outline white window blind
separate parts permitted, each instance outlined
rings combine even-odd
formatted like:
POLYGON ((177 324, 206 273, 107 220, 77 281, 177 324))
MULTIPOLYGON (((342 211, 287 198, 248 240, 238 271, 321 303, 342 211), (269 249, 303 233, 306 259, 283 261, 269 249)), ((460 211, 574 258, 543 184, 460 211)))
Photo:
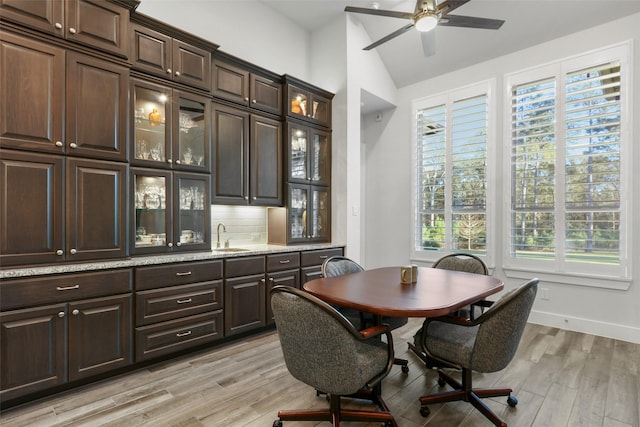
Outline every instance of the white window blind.
POLYGON ((443 103, 441 99, 424 100, 416 107, 416 180, 414 242, 414 251, 445 251, 462 250, 483 255, 487 252, 487 159, 488 143, 487 138, 489 117, 488 94, 484 93, 468 97, 455 97, 456 93, 448 95, 443 103))
POLYGON ((612 274, 624 277, 628 274, 626 263, 628 256, 624 234, 627 208, 624 198, 631 175, 625 169, 625 144, 622 129, 625 95, 623 57, 617 49, 609 55, 599 54, 557 64, 540 71, 541 78, 531 79, 532 71, 511 76, 510 92, 511 184, 509 255, 511 265, 542 265, 548 263, 547 271, 554 272, 612 274))

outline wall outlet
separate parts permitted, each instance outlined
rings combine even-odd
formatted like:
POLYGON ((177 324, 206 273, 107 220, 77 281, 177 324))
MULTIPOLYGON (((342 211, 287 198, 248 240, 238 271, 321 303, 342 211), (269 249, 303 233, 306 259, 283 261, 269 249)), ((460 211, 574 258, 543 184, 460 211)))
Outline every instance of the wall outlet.
POLYGON ((541 299, 544 300, 549 300, 549 288, 542 288, 540 289, 541 293, 541 299))

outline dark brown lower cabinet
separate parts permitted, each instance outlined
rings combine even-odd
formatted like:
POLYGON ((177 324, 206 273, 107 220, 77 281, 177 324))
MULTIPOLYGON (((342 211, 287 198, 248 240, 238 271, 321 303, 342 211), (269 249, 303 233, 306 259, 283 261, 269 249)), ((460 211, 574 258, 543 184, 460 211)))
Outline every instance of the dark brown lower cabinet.
POLYGON ((1 383, 0 400, 4 402, 69 382, 89 377, 132 364, 131 347, 131 293, 47 306, 0 312, 0 335, 1 357, 0 361, 1 383))
POLYGON ((322 277, 321 269, 322 265, 327 258, 344 254, 344 248, 333 248, 331 249, 310 250, 301 252, 301 286, 308 281, 322 277))
POLYGON ((265 305, 266 299, 265 257, 261 256, 233 258, 225 260, 224 297, 225 301, 225 336, 230 336, 246 332, 266 325, 265 305))

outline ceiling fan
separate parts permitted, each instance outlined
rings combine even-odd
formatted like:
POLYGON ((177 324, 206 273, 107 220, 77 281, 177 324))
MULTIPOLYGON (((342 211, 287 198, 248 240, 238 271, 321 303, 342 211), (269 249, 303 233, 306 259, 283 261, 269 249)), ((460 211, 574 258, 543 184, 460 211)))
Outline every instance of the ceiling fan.
POLYGON ((412 22, 394 32, 367 46, 362 50, 370 50, 414 28, 420 32, 425 57, 435 54, 435 33, 433 29, 437 26, 446 26, 497 30, 504 24, 503 20, 455 15, 450 15, 451 12, 471 0, 417 0, 414 13, 376 9, 378 8, 346 7, 344 11, 349 12, 405 19, 410 19, 412 22))

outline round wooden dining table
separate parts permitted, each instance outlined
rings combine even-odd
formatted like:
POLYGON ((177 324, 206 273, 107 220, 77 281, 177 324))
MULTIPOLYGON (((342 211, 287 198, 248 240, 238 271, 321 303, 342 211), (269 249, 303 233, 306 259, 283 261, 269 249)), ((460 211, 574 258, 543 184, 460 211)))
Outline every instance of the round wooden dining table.
POLYGON ((314 279, 305 283, 303 289, 328 303, 344 307, 372 313, 382 316, 403 317, 419 317, 423 318, 443 316, 501 291, 504 286, 503 281, 495 277, 419 266, 416 283, 401 283, 401 266, 372 269, 334 277, 314 279))

